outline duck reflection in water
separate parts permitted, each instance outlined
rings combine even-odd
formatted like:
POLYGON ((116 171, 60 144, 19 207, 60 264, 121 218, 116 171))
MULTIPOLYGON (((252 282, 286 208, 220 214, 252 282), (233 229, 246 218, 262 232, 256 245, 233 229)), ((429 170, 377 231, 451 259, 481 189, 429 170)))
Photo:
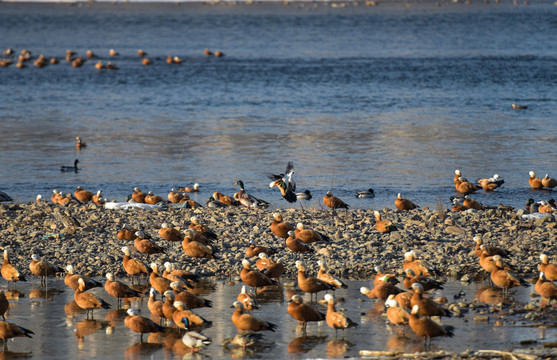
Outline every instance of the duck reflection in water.
POLYGON ((304 335, 296 338, 289 343, 288 348, 288 353, 306 353, 310 351, 318 345, 323 343, 327 340, 328 336, 324 335, 320 336, 316 335, 308 336, 304 335))
POLYGON ((345 340, 339 340, 335 339, 328 342, 326 347, 327 355, 330 358, 342 358, 345 353, 351 348, 356 345, 345 340))
POLYGON ((71 318, 77 315, 84 314, 86 311, 80 307, 79 307, 75 301, 76 300, 72 300, 72 301, 66 304, 64 308, 65 313, 67 317, 71 318))
POLYGON ((153 343, 149 342, 139 342, 132 345, 125 350, 124 355, 124 359, 135 359, 139 357, 145 357, 150 356, 157 351, 162 348, 162 344, 158 343, 153 343))
POLYGON ((74 330, 74 334, 79 342, 83 342, 86 336, 90 336, 103 328, 103 323, 98 320, 89 319, 85 319, 75 324, 74 330))
POLYGON ((0 352, 0 360, 18 359, 23 358, 28 358, 32 356, 32 352, 12 352, 7 350, 5 351, 0 352))
POLYGON ((55 289, 50 289, 46 290, 42 288, 35 288, 30 291, 29 295, 29 299, 42 299, 52 301, 54 297, 54 295, 56 295, 60 294, 64 292, 63 290, 55 289))
POLYGON ((479 288, 476 292, 475 301, 481 303, 492 305, 498 304, 503 302, 504 298, 502 289, 495 287, 490 286, 486 287, 479 288))

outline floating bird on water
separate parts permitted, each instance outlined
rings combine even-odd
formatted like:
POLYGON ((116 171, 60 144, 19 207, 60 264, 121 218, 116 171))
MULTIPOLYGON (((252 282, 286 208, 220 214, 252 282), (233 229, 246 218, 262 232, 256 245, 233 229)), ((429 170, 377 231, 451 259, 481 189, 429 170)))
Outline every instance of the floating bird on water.
POLYGON ((63 172, 78 172, 79 170, 77 165, 79 162, 79 160, 77 159, 75 159, 74 164, 74 166, 61 166, 60 170, 63 172))
POLYGON ((81 150, 83 148, 87 146, 86 144, 80 137, 76 137, 76 148, 77 150, 81 150))
POLYGON ((499 187, 500 187, 504 184, 504 180, 500 178, 498 174, 494 174, 491 178, 478 179, 478 184, 486 191, 492 191, 499 187))
POLYGON ((534 189, 541 189, 544 187, 542 181, 542 179, 536 178, 535 175, 534 171, 530 171, 529 174, 529 179, 528 181, 530 186, 534 189))
POLYGON ((544 178, 541 180, 542 182, 543 187, 549 188, 550 189, 554 189, 552 188, 557 187, 557 180, 553 178, 551 178, 547 173, 544 178))
POLYGON ((370 189, 363 191, 359 191, 355 193, 355 196, 358 198, 371 198, 375 197, 374 191, 372 188, 368 188, 370 189))
POLYGON ((512 106, 512 108, 516 110, 523 109, 527 109, 528 107, 524 105, 517 105, 513 103, 512 106))
POLYGON ((291 203, 297 202, 297 197, 295 193, 296 189, 296 185, 292 178, 294 170, 293 162, 288 162, 286 169, 284 174, 277 174, 279 175, 271 174, 266 175, 273 181, 269 184, 269 188, 278 187, 284 199, 291 203))

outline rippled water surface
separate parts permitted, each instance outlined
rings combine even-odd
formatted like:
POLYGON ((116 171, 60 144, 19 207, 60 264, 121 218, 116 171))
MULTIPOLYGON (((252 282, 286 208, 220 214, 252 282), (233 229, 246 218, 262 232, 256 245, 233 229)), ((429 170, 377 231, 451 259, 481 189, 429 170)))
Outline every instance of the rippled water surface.
MULTIPOLYGON (((348 281, 348 288, 336 291, 336 296, 345 300, 337 305, 337 309, 342 307, 349 317, 359 323, 359 328, 337 334, 324 323, 320 325, 314 323, 308 324, 307 335, 303 335, 294 319, 287 313, 288 299, 295 291, 289 287, 258 295, 258 300, 262 307, 252 314, 278 325, 276 332, 266 332, 259 345, 245 350, 231 346, 221 347, 222 342, 236 335, 236 330, 230 319, 233 311, 230 307, 240 290, 242 284, 230 285, 223 281, 205 283, 199 294, 213 302, 213 307, 193 310, 213 323, 210 327, 203 329, 203 333, 212 338, 213 344, 191 356, 176 339, 177 335, 169 329, 167 337, 144 334, 144 343, 140 343, 139 334, 133 332, 124 325, 125 310, 116 310, 116 300, 107 295, 102 289, 91 290, 114 306, 109 310, 95 310, 94 320, 87 320, 85 315, 72 307, 73 291, 66 287, 61 279, 50 279, 48 293, 39 287, 38 280, 28 284, 18 283, 15 291, 13 284, 7 294, 12 297, 8 320, 35 332, 34 339, 18 338, 8 344, 9 353, 3 353, 8 359, 16 356, 49 359, 102 358, 174 359, 185 358, 259 358, 263 359, 290 358, 327 358, 358 357, 360 350, 395 351, 411 352, 424 351, 422 339, 416 337, 409 328, 405 330, 386 325, 386 318, 381 316, 384 306, 382 300, 371 300, 358 293, 361 286, 370 286, 370 282, 348 281)), ((520 347, 519 343, 524 340, 540 343, 555 341, 556 328, 538 329, 533 322, 524 319, 524 314, 516 313, 512 316, 506 311, 500 312, 496 309, 490 316, 490 322, 473 322, 478 313, 466 312, 462 318, 443 318, 442 323, 455 326, 455 338, 434 338, 431 349, 461 352, 467 349, 489 349, 502 350, 520 347)), ((480 297, 482 286, 475 284, 464 286, 457 282, 447 282, 442 292, 435 292, 433 296, 446 296, 450 302, 461 301, 469 303, 480 297), (454 296, 460 293, 461 297, 455 301, 454 296)), ((539 300, 530 298, 531 288, 511 289, 510 296, 522 305, 539 300)), ((143 316, 150 317, 146 297, 140 301, 132 301, 131 306, 139 308, 143 316)), ((476 301, 481 311, 488 313, 487 304, 476 301)), ((490 302, 500 302, 500 292, 495 292, 490 302)), ((321 311, 326 312, 325 306, 313 305, 321 311)), ((304 295, 304 300, 309 302, 309 296, 304 295)), ((538 319, 536 324, 542 323, 544 319, 538 319)))
POLYGON ((507 181, 499 193, 476 195, 485 204, 522 206, 528 198, 545 199, 554 195, 530 192, 527 182, 528 171, 556 176, 555 155, 557 92, 557 8, 550 0, 512 6, 511 2, 466 4, 443 1, 436 7, 433 1, 405 4, 395 1, 367 7, 362 2, 340 9, 321 3, 211 5, 186 3, 125 4, 121 3, 38 4, 0 3, 0 48, 29 49, 34 55, 57 56, 62 63, 41 68, 0 68, 1 159, 0 188, 21 202, 52 190, 73 191, 77 185, 104 191, 106 197, 123 200, 135 185, 163 195, 174 185, 201 183, 203 201, 215 190, 231 194, 235 180, 243 179, 249 191, 269 200, 277 207, 286 207, 276 190, 268 190, 266 172, 282 173, 288 160, 294 161, 299 190, 312 189, 316 199, 310 206, 321 206, 320 198, 331 188, 354 207, 376 208, 391 207, 398 191, 423 206, 435 204, 438 195, 446 205, 454 190, 451 180, 456 167, 471 181, 498 173, 507 181), (89 48, 104 62, 110 60, 121 69, 96 71, 93 59, 75 69, 62 59, 67 48, 82 54, 89 48), (353 191, 374 188, 377 195, 374 200, 355 200, 353 191), (81 172, 62 175, 59 166, 72 164, 79 157, 81 172), (136 50, 146 50, 154 65, 141 66, 136 50), (223 58, 207 57, 202 53, 205 48, 224 51, 223 58), (81 136, 89 146, 79 152, 74 149, 75 136, 81 136), (180 65, 165 64, 166 55, 178 56, 185 61, 180 65), (111 47, 121 54, 115 59, 107 59, 111 47), (529 106, 527 110, 512 110, 512 103, 529 106))

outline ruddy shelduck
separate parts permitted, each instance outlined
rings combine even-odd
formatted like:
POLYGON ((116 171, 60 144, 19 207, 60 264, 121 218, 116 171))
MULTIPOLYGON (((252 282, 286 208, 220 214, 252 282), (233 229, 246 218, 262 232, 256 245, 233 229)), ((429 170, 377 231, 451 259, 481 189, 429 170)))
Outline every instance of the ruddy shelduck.
POLYGON ((132 280, 132 285, 135 276, 145 276, 150 275, 146 265, 140 261, 134 258, 131 258, 131 253, 129 247, 126 246, 121 248, 121 251, 124 253, 123 264, 124 269, 129 276, 130 276, 132 280))
POLYGON ((327 242, 331 240, 327 235, 323 234, 311 229, 306 228, 303 223, 298 223, 295 230, 294 230, 296 237, 306 243, 310 243, 323 241, 327 241, 327 242))
POLYGON ((158 270, 158 266, 156 263, 152 263, 151 262, 150 267, 152 271, 149 276, 149 282, 151 286, 151 287, 155 288, 155 290, 162 294, 166 291, 170 289, 170 285, 171 281, 161 276, 161 275, 158 270))
POLYGON ((166 223, 163 223, 158 231, 159 236, 164 239, 170 242, 176 242, 183 241, 183 237, 179 230, 171 227, 166 223))
POLYGON ((301 323, 302 327, 302 330, 305 334, 308 321, 309 322, 318 322, 326 320, 326 315, 316 310, 309 305, 304 303, 302 296, 298 295, 293 295, 288 306, 288 312, 293 318, 301 323))
MULTIPOLYGON (((247 250, 246 248, 245 256, 246 258, 250 258, 255 256, 259 256, 263 254, 267 255, 271 253, 268 247, 263 246, 259 245, 256 244, 256 240, 252 239, 254 240, 250 240, 250 245, 247 250)), ((266 264, 265 267, 266 269, 266 264)))
POLYGON ((374 211, 374 215, 376 220, 376 229, 378 232, 383 234, 392 232, 398 230, 396 226, 391 223, 393 222, 385 220, 382 220, 379 211, 374 211))
POLYGON ((189 309, 187 309, 185 304, 181 301, 175 301, 173 305, 177 310, 173 313, 173 320, 177 327, 184 329, 186 321, 187 319, 192 326, 201 326, 206 325, 211 323, 211 322, 196 314, 189 309))
POLYGON ((246 286, 244 285, 243 284, 240 294, 238 295, 236 300, 242 303, 243 303, 244 307, 246 311, 251 311, 255 308, 261 308, 258 304, 254 295, 246 290, 246 286))
POLYGON ((31 255, 32 260, 29 265, 30 272, 35 275, 39 276, 41 280, 41 286, 47 286, 47 276, 54 276, 60 272, 64 272, 64 269, 56 265, 43 260, 41 260, 40 256, 36 254, 31 255))
POLYGON ((502 259, 498 254, 492 257, 495 265, 491 273, 491 279, 494 285, 498 287, 503 289, 504 297, 510 288, 518 286, 529 286, 524 280, 518 278, 513 274, 509 271, 505 269, 503 263, 502 259))
POLYGON ((152 191, 149 191, 145 197, 145 203, 152 205, 154 205, 164 202, 161 196, 155 195, 154 194, 152 191))
POLYGON ((164 253, 165 249, 150 240, 145 238, 145 234, 141 231, 135 233, 136 237, 134 243, 134 247, 140 252, 146 256, 148 262, 149 260, 149 256, 155 254, 164 253))
POLYGON ((182 243, 182 247, 186 255, 191 257, 198 258, 214 258, 215 256, 213 249, 197 241, 193 240, 193 235, 190 233, 194 230, 188 229, 187 234, 182 243))
POLYGON ((344 331, 345 329, 358 326, 358 324, 349 318, 346 314, 335 309, 335 300, 334 296, 330 294, 326 294, 324 298, 327 303, 326 321, 329 326, 335 330, 335 334, 340 329, 344 331))
POLYGON ((3 290, 0 290, 0 314, 5 322, 5 319, 6 321, 5 315, 9 308, 9 303, 3 290))
POLYGON ((442 283, 431 278, 421 275, 417 276, 411 268, 407 268, 405 271, 406 276, 403 281, 404 287, 408 289, 412 289, 412 285, 415 283, 420 283, 423 287, 425 292, 434 289, 443 289, 442 283))
POLYGON ((448 310, 444 309, 441 305, 432 300, 428 298, 423 297, 424 287, 419 283, 412 284, 412 289, 414 293, 411 299, 411 306, 419 305, 419 314, 425 316, 451 316, 451 314, 448 310))
POLYGON ((348 286, 343 282, 339 279, 336 278, 327 272, 327 268, 326 263, 324 260, 318 260, 319 269, 318 273, 317 278, 324 281, 333 286, 337 289, 343 288, 347 288, 348 286))
POLYGON ((390 295, 385 302, 387 308, 386 312, 387 318, 392 324, 397 325, 403 325, 408 323, 410 317, 410 313, 406 310, 404 308, 400 307, 398 303, 395 299, 395 295, 390 295))
POLYGON ((170 283, 170 287, 175 294, 175 301, 180 301, 184 303, 186 308, 191 309, 201 308, 206 307, 212 307, 212 301, 203 298, 184 289, 181 283, 175 281, 170 283))
POLYGON ((87 203, 87 202, 91 201, 94 194, 84 189, 80 186, 78 186, 74 193, 74 197, 79 201, 83 203, 87 203))
POLYGON ((9 282, 26 281, 25 277, 20 273, 14 265, 12 265, 9 259, 8 250, 4 249, 3 255, 4 259, 1 267, 0 272, 3 278, 9 282))
POLYGON ((173 315, 174 313, 177 309, 173 306, 175 299, 175 294, 170 290, 168 290, 163 293, 163 295, 165 298, 162 309, 164 317, 168 320, 172 322, 173 320, 173 315))
POLYGON ((137 187, 135 187, 131 196, 131 200, 133 200, 133 202, 140 203, 145 203, 145 200, 146 194, 143 192, 137 187))
POLYGON ((551 303, 552 300, 557 300, 557 285, 551 281, 548 280, 543 272, 540 272, 539 277, 535 285, 535 291, 542 297, 546 299, 551 303))
POLYGON ((74 269, 73 265, 69 264, 66 268, 67 273, 64 280, 66 286, 70 287, 71 289, 76 290, 79 285, 78 281, 81 277, 85 284, 84 292, 92 288, 98 287, 102 287, 103 284, 93 279, 74 273, 74 269))
POLYGON ((159 317, 160 318, 164 318, 163 307, 163 302, 159 300, 156 300, 156 291, 154 288, 150 288, 149 295, 148 304, 148 308, 151 313, 152 314, 159 317))
POLYGON ((293 231, 296 229, 292 225, 283 221, 283 218, 281 214, 277 213, 273 213, 273 221, 270 226, 271 232, 275 235, 280 238, 285 239, 288 237, 288 233, 289 231, 293 231))
POLYGON ((304 252, 314 252, 314 249, 308 244, 296 238, 295 233, 294 231, 289 231, 285 243, 288 248, 292 251, 297 253, 304 252))
POLYGON ((541 180, 543 187, 550 189, 557 187, 557 180, 553 178, 551 178, 547 173, 543 179, 541 180))
POLYGON ((429 345, 432 337, 444 336, 453 337, 453 326, 444 326, 440 325, 434 321, 427 317, 419 317, 420 309, 419 305, 413 305, 409 321, 410 328, 419 336, 424 337, 424 343, 427 347, 429 345))
POLYGON ((76 137, 76 149, 79 150, 80 150, 87 146, 87 145, 80 137, 76 137))
POLYGON ((546 278, 550 281, 557 281, 557 265, 555 264, 549 263, 549 259, 547 255, 545 254, 541 254, 540 257, 541 263, 538 268, 540 272, 544 273, 546 278))
POLYGON ((389 283, 393 285, 399 284, 399 280, 397 279, 395 274, 389 274, 385 273, 383 268, 380 266, 375 266, 374 269, 376 273, 373 283, 374 283, 374 287, 384 282, 389 283))
POLYGON ((240 275, 241 280, 248 286, 255 288, 256 293, 257 292, 257 288, 262 287, 268 286, 277 285, 278 283, 262 273, 251 268, 251 263, 246 259, 242 259, 242 269, 240 275))
POLYGON ((483 240, 480 236, 476 235, 473 239, 476 243, 475 250, 476 255, 481 256, 481 254, 485 251, 487 256, 499 255, 504 258, 509 258, 509 254, 510 255, 508 251, 498 247, 493 246, 489 246, 486 244, 484 244, 483 240), (482 245, 486 245, 483 247, 485 248, 481 248, 482 245))
POLYGON ((0 337, 3 341, 3 349, 6 350, 7 348, 7 340, 12 338, 19 337, 25 337, 32 338, 34 332, 30 330, 9 322, 4 321, 0 321, 0 337))
POLYGON ((536 178, 535 175, 534 171, 530 171, 529 173, 529 177, 528 181, 531 188, 536 189, 541 189, 544 187, 542 181, 542 179, 536 178))
POLYGON ((501 177, 498 174, 494 174, 493 177, 489 178, 480 179, 478 180, 478 184, 486 191, 494 191, 496 188, 500 187, 504 184, 504 180, 499 178, 501 177))
POLYGON ((487 208, 486 207, 477 201, 473 200, 469 195, 465 195, 465 199, 462 205, 468 208, 471 208, 477 210, 484 210, 487 208))
POLYGON ((387 299, 389 295, 396 295, 404 291, 393 285, 384 281, 383 283, 379 283, 375 285, 373 289, 370 289, 366 287, 361 287, 360 292, 371 299, 383 299, 383 300, 387 299))
POLYGON ((131 330, 135 332, 140 333, 140 341, 143 342, 142 337, 144 333, 150 333, 163 332, 166 330, 154 322, 150 319, 139 315, 139 310, 131 308, 127 310, 128 316, 124 320, 124 324, 131 330))
POLYGON ((243 303, 237 301, 232 304, 235 309, 231 319, 233 323, 240 332, 261 331, 275 331, 276 325, 272 323, 262 320, 250 314, 246 313, 244 307, 243 303))
POLYGON ((310 298, 314 294, 316 294, 321 291, 325 291, 334 290, 336 287, 328 283, 315 277, 308 277, 306 274, 306 270, 305 266, 303 262, 298 260, 295 264, 298 270, 298 274, 297 278, 298 282, 298 287, 303 291, 310 294, 310 298))
POLYGON ((398 193, 397 197, 395 200, 395 206, 400 210, 405 211, 412 210, 420 207, 408 199, 406 199, 402 198, 401 193, 398 193))
POLYGON ((137 298, 141 297, 141 293, 131 288, 127 285, 119 281, 115 280, 113 273, 107 273, 106 276, 107 280, 105 283, 104 287, 107 293, 111 296, 117 299, 118 308, 120 308, 122 299, 127 298, 137 298))
POLYGON ((132 228, 128 223, 124 224, 122 228, 117 234, 117 239, 120 240, 125 240, 130 241, 135 239, 136 238, 135 233, 139 230, 132 228))
POLYGON ((112 307, 108 303, 94 294, 84 291, 85 287, 84 281, 80 278, 78 281, 78 287, 74 294, 74 299, 78 306, 86 311, 87 318, 89 318, 89 312, 91 312, 91 318, 93 318, 93 310, 102 308, 105 309, 109 309, 112 307))
POLYGON ((192 216, 190 219, 190 224, 187 228, 192 229, 196 232, 195 233, 203 236, 208 239, 218 240, 218 235, 206 225, 201 223, 198 218, 197 216, 192 216))
POLYGON ((418 252, 414 250, 404 253, 405 262, 403 264, 403 270, 406 270, 408 268, 412 269, 416 275, 432 276, 435 272, 433 266, 426 261, 418 258, 418 252))
POLYGON ((324 195, 323 201, 325 205, 333 210, 342 208, 346 209, 346 213, 348 211, 349 207, 350 206, 340 199, 340 198, 333 196, 332 191, 328 191, 325 196, 324 195))
POLYGON ((460 177, 455 184, 455 188, 456 190, 464 195, 466 195, 476 191, 479 190, 479 187, 467 181, 461 177, 460 177))

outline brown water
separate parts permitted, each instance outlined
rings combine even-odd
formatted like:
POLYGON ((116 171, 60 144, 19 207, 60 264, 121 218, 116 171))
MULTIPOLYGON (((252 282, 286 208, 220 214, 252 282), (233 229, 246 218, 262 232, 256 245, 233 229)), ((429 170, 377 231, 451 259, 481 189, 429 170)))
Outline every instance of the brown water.
MULTIPOLYGON (((139 334, 133 332, 124 325, 125 310, 116 310, 116 302, 101 289, 95 289, 95 293, 113 305, 112 310, 95 310, 94 320, 87 320, 84 312, 72 310, 73 291, 66 287, 61 279, 49 280, 49 291, 40 290, 38 281, 17 284, 16 291, 3 287, 12 298, 7 320, 36 332, 32 339, 18 338, 8 343, 9 351, 1 354, 0 358, 83 359, 97 358, 170 359, 195 357, 228 358, 333 358, 359 356, 359 350, 381 350, 415 352, 424 350, 422 341, 408 328, 399 335, 400 330, 386 324, 385 318, 381 316, 384 302, 363 297, 358 291, 361 286, 370 286, 369 282, 359 281, 348 281, 348 288, 337 291, 336 296, 346 299, 338 305, 360 326, 335 336, 335 332, 324 323, 308 325, 306 337, 301 333, 296 321, 287 314, 288 299, 294 291, 291 287, 259 295, 258 300, 262 307, 253 314, 277 325, 277 332, 266 332, 260 345, 246 349, 221 346, 222 340, 236 336, 236 329, 230 319, 233 311, 230 307, 240 291, 242 284, 229 285, 226 281, 211 282, 199 294, 213 301, 213 308, 195 309, 196 313, 213 322, 211 327, 203 329, 203 333, 212 338, 213 343, 196 354, 190 354, 180 341, 175 341, 177 334, 172 332, 164 340, 159 336, 144 336, 145 343, 140 343, 139 334)), ((554 327, 542 330, 533 325, 554 321, 555 313, 534 322, 524 320, 525 314, 494 311, 490 316, 490 321, 478 323, 472 320, 478 313, 465 313, 462 318, 443 318, 443 323, 455 326, 455 338, 437 338, 432 341, 432 350, 440 349, 457 352, 469 349, 496 349, 501 350, 520 347, 520 341, 533 340, 539 343, 555 341, 557 331, 554 327)), ((443 294, 453 303, 455 294, 463 294, 458 301, 473 302, 481 286, 477 284, 465 286, 458 282, 448 282, 443 290, 434 294, 435 298, 443 294)), ((511 289, 511 295, 522 307, 529 302, 537 303, 539 298, 530 298, 533 287, 511 289)), ((150 316, 146 297, 139 302, 132 302, 132 307, 139 307, 143 316, 150 316)), ((481 305, 480 311, 488 311, 487 305, 481 305)), ((496 296, 491 298, 496 302, 501 301, 496 296)), ((317 305, 324 313, 327 308, 317 305)), ((304 295, 304 301, 309 301, 309 297, 304 295)))

